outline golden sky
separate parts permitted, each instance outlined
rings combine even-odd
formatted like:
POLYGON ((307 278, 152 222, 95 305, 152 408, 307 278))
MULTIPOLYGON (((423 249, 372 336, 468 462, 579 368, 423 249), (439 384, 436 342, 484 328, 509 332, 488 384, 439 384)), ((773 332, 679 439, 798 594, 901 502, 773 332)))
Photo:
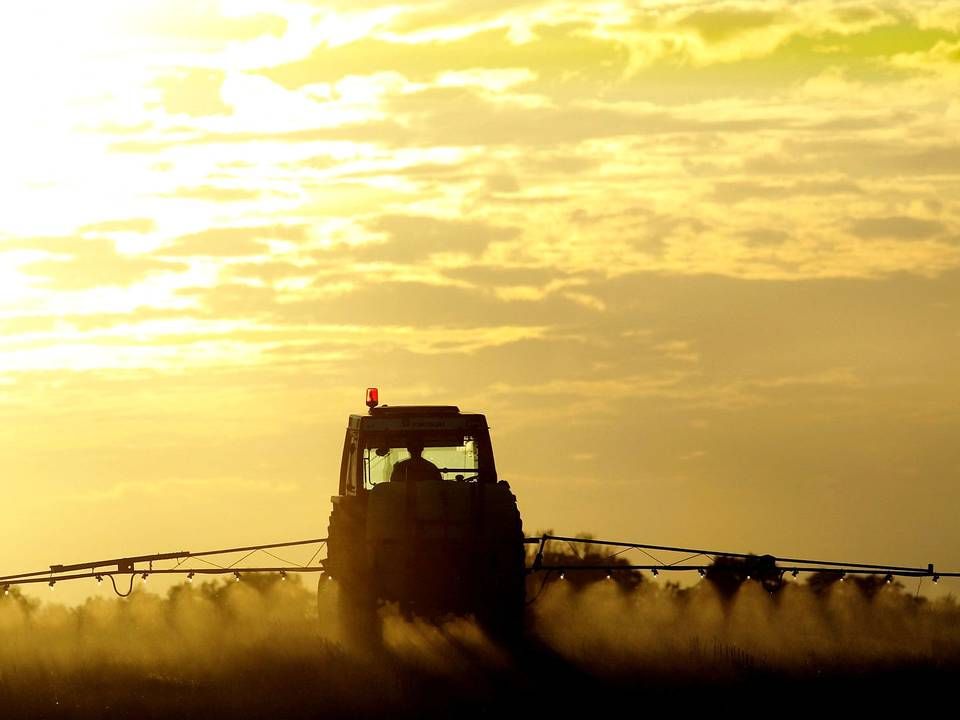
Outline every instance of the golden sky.
POLYGON ((324 535, 347 414, 363 411, 363 388, 377 384, 386 403, 452 403, 489 415, 500 472, 518 494, 527 530, 590 531, 603 538, 960 567, 960 2, 740 2, 472 0, 369 1, 37 0, 0 7, 0 479, 0 568, 10 572, 102 556, 282 540, 324 535))

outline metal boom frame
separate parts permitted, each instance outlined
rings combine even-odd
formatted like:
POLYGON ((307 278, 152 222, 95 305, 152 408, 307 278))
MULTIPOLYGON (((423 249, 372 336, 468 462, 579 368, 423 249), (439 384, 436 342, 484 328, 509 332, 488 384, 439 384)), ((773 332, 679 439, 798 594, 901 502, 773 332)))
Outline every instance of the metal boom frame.
MULTIPOLYGON (((720 557, 766 563, 766 569, 773 568, 782 577, 786 572, 795 576, 801 572, 835 574, 840 576, 884 574, 889 579, 895 576, 938 579, 960 577, 960 572, 937 572, 933 563, 922 566, 904 566, 882 563, 841 562, 713 550, 544 534, 538 537, 524 538, 524 544, 537 546, 533 562, 527 569, 527 573, 550 572, 603 571, 610 573, 621 571, 676 572, 698 572, 702 577, 720 557), (544 562, 549 543, 561 543, 570 547, 578 558, 577 548, 617 548, 593 562, 544 562), (643 563, 616 563, 612 560, 632 550, 639 551, 652 561, 643 563), (688 556, 674 562, 665 562, 650 552, 682 553, 688 556), (689 562, 702 557, 710 562, 689 562)), ((48 570, 2 575, 0 584, 5 594, 13 586, 47 583, 51 588, 58 582, 88 579, 109 579, 118 595, 125 597, 132 591, 134 577, 139 574, 144 580, 151 575, 181 575, 190 580, 196 575, 211 576, 232 574, 239 580, 242 574, 269 573, 290 574, 326 572, 324 561, 314 562, 327 543, 327 537, 303 540, 243 546, 197 552, 183 551, 122 557, 78 563, 50 565, 48 570), (295 564, 275 555, 271 550, 317 545, 314 555, 304 564, 295 564), (248 565, 242 564, 259 552, 283 563, 248 565), (117 587, 115 576, 130 575, 130 590, 123 594, 117 587), (212 561, 213 557, 240 554, 244 555, 225 565, 212 561), (154 567, 154 563, 175 562, 174 567, 154 567), (190 561, 201 561, 201 567, 190 561)))

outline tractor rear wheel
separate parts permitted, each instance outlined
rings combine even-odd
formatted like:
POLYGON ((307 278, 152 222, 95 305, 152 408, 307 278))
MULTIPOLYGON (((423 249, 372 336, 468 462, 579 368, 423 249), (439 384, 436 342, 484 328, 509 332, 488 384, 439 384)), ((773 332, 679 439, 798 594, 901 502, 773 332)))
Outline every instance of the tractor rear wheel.
POLYGON ((335 585, 337 614, 343 640, 348 645, 355 648, 369 648, 378 646, 382 641, 382 627, 370 572, 366 560, 365 536, 362 516, 348 513, 341 505, 334 505, 330 518, 328 534, 328 557, 326 565, 329 578, 321 578, 317 593, 327 592, 325 585, 335 585))
POLYGON ((526 612, 526 579, 525 552, 520 514, 514 501, 512 512, 510 538, 493 543, 480 556, 484 558, 478 590, 477 620, 494 639, 509 644, 521 641, 525 630, 526 612))

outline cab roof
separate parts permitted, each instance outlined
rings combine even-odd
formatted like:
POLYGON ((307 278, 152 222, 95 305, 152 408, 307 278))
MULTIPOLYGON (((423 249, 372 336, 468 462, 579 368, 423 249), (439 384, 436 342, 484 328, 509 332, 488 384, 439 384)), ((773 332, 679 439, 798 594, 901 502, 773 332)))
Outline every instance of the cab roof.
POLYGON ((461 413, 458 407, 454 406, 379 406, 371 409, 368 415, 350 415, 349 428, 377 431, 411 430, 424 429, 466 429, 479 427, 488 428, 484 414, 461 413))
POLYGON ((459 414, 461 410, 456 406, 429 406, 425 405, 397 406, 382 405, 375 407, 370 410, 370 414, 374 416, 417 415, 436 415, 459 414))

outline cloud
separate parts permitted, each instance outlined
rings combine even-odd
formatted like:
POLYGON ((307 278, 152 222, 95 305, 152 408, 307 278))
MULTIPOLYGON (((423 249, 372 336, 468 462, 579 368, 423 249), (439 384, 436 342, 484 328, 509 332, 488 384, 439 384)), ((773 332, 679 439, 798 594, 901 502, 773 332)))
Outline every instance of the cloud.
POLYGON ((212 185, 203 185, 190 187, 181 187, 170 193, 163 194, 167 197, 202 200, 214 202, 226 202, 254 200, 260 197, 261 193, 258 189, 243 187, 227 187, 212 185))
POLYGON ((513 240, 521 234, 520 228, 493 225, 480 220, 443 219, 427 216, 403 215, 384 215, 367 223, 368 229, 383 236, 386 241, 367 243, 355 249, 354 253, 360 258, 403 263, 419 262, 433 255, 443 253, 465 254, 475 256, 481 254, 491 242, 513 240))
POLYGON ((178 297, 194 299, 199 306, 202 313, 210 317, 251 317, 266 316, 274 312, 278 294, 273 288, 234 282, 225 282, 211 288, 189 287, 178 290, 178 297))
POLYGON ((558 293, 541 293, 537 302, 498 297, 494 284, 479 283, 476 287, 440 285, 394 279, 388 273, 369 271, 362 273, 343 267, 332 276, 318 276, 308 288, 285 294, 282 289, 229 282, 210 287, 185 288, 179 291, 179 296, 193 298, 201 312, 212 317, 260 317, 280 327, 305 323, 328 323, 370 326, 389 325, 402 326, 419 321, 459 328, 481 325, 514 325, 524 323, 533 326, 554 326, 560 316, 570 323, 587 323, 595 318, 596 312, 558 293))
POLYGON ((116 232, 121 233, 126 232, 143 234, 151 232, 155 229, 156 225, 155 221, 151 218, 131 218, 127 219, 109 220, 84 225, 79 228, 79 232, 84 233, 112 233, 116 232))
POLYGON ((473 285, 481 287, 491 287, 517 285, 530 285, 541 286, 546 285, 555 280, 568 278, 570 276, 559 269, 548 267, 523 267, 496 265, 469 265, 461 267, 444 269, 444 274, 457 280, 466 281, 473 285))
POLYGON ((72 331, 83 333, 115 329, 119 326, 131 327, 156 321, 173 325, 179 322, 188 323, 193 319, 180 308, 156 308, 145 304, 125 312, 91 313, 81 313, 71 314, 62 312, 54 315, 45 315, 41 314, 10 318, 0 321, 0 325, 12 340, 16 340, 18 336, 26 335, 35 337, 39 334, 47 334, 46 337, 53 338, 68 328, 72 331))
POLYGON ((743 232, 749 245, 756 247, 776 246, 788 241, 791 237, 789 233, 781 229, 773 228, 755 228, 743 232))
POLYGON ((384 104, 391 117, 403 118, 406 130, 396 140, 386 135, 380 141, 442 145, 512 145, 531 147, 579 143, 591 139, 686 133, 731 132, 754 133, 769 129, 787 129, 796 124, 794 119, 783 114, 756 116, 744 113, 736 117, 705 117, 701 115, 685 116, 677 112, 627 105, 571 102, 560 106, 549 104, 537 108, 503 102, 501 98, 467 88, 434 88, 389 97, 384 104))
POLYGON ((444 72, 482 68, 491 69, 530 68, 543 80, 567 80, 577 77, 615 77, 626 69, 629 51, 620 41, 592 36, 588 24, 538 25, 527 42, 513 42, 508 30, 499 28, 478 31, 456 39, 413 42, 388 40, 369 37, 339 46, 320 45, 305 59, 261 69, 260 73, 290 90, 313 84, 336 82, 349 75, 368 75, 386 72, 396 72, 411 80, 424 81, 444 72))
POLYGON ((226 75, 225 71, 196 68, 185 68, 174 74, 166 75, 157 79, 155 86, 161 91, 161 107, 169 115, 186 115, 196 117, 215 115, 229 115, 233 109, 223 101, 221 91, 226 75))
POLYGON ((687 27, 695 29, 702 38, 709 42, 724 42, 748 32, 767 28, 777 22, 782 16, 779 12, 760 10, 749 10, 733 7, 698 10, 682 16, 675 24, 679 27, 687 27))
POLYGON ((273 351, 284 356, 300 356, 305 359, 315 354, 323 356, 337 349, 346 350, 350 358, 373 354, 377 356, 402 354, 411 361, 422 355, 451 355, 474 354, 491 348, 512 346, 525 341, 538 340, 548 334, 548 328, 526 325, 489 325, 465 327, 436 326, 431 324, 419 324, 402 326, 380 325, 376 327, 364 326, 342 326, 316 327, 306 333, 319 338, 320 342, 306 341, 278 346, 273 351))
POLYGON ((719 181, 714 186, 714 196, 722 202, 740 202, 759 199, 771 199, 801 196, 819 196, 858 195, 863 193, 863 189, 856 183, 846 180, 811 179, 802 181, 783 183, 769 183, 737 180, 719 181))
POLYGON ((850 226, 851 232, 859 237, 866 239, 879 239, 886 238, 904 240, 917 240, 926 239, 944 232, 945 228, 944 224, 938 221, 899 215, 895 216, 863 218, 853 221, 850 226))
POLYGON ((828 170, 862 178, 909 176, 920 177, 955 176, 960 165, 960 145, 945 141, 937 134, 931 143, 927 138, 908 139, 907 129, 903 128, 897 139, 891 141, 869 140, 858 134, 840 135, 815 135, 805 138, 799 137, 785 141, 779 152, 773 153, 760 152, 746 156, 742 161, 742 169, 749 174, 791 176, 821 173, 828 170))
POLYGON ((254 280, 264 283, 274 283, 291 278, 313 277, 316 271, 315 267, 290 262, 265 260, 258 262, 252 262, 232 263, 224 268, 223 273, 226 278, 241 280, 254 280))
POLYGON ((127 286, 143 280, 152 274, 182 272, 187 268, 184 264, 157 259, 147 255, 131 255, 118 252, 111 240, 58 237, 32 240, 20 244, 20 248, 41 251, 52 258, 48 259, 31 261, 19 266, 22 272, 41 278, 45 284, 59 290, 82 290, 105 286, 127 286))
MULTIPOLYGON (((642 98, 648 102, 676 105, 731 97, 750 98, 776 97, 784 99, 807 81, 829 73, 840 74, 849 82, 862 83, 868 87, 881 87, 886 83, 911 80, 923 72, 897 61, 901 53, 926 51, 940 42, 957 41, 957 30, 937 27, 920 27, 918 19, 905 14, 895 25, 844 24, 823 11, 823 5, 811 3, 806 6, 795 4, 782 5, 781 18, 763 29, 763 9, 753 21, 762 25, 748 32, 733 20, 741 10, 734 10, 729 22, 720 22, 713 42, 692 42, 676 35, 686 28, 664 23, 656 33, 645 33, 646 41, 632 64, 628 80, 608 91, 608 96, 642 98)), ((712 10, 692 13, 707 34, 712 34, 708 21, 712 10)))
POLYGON ((415 32, 430 28, 449 27, 470 23, 487 24, 493 20, 500 19, 523 10, 544 10, 550 6, 549 0, 445 0, 444 2, 413 4, 404 5, 403 12, 392 18, 388 26, 390 30, 402 33, 415 32))
POLYGON ((235 257, 254 256, 266 252, 268 240, 280 240, 293 243, 302 242, 306 234, 305 228, 298 226, 247 226, 212 228, 180 237, 161 251, 162 255, 178 257, 200 256, 219 257, 235 257))

